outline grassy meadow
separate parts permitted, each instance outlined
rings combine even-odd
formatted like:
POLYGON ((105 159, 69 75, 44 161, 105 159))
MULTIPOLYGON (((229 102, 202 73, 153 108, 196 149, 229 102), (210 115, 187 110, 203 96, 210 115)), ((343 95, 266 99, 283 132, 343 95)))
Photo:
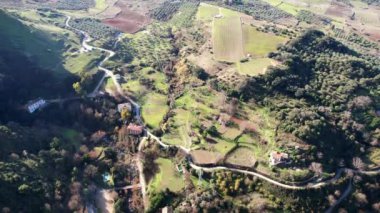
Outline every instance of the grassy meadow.
POLYGON ((151 192, 157 191, 156 192, 165 190, 167 187, 170 191, 174 192, 178 192, 182 190, 185 186, 184 181, 182 175, 176 169, 175 165, 171 160, 163 158, 159 158, 155 161, 158 165, 160 171, 154 176, 153 180, 149 183, 148 187, 148 191, 151 192))
POLYGON ((287 40, 286 38, 258 31, 257 30, 256 28, 249 25, 242 25, 243 33, 243 41, 244 51, 246 54, 250 54, 254 57, 266 57, 268 53, 276 50, 278 45, 283 43, 287 40))

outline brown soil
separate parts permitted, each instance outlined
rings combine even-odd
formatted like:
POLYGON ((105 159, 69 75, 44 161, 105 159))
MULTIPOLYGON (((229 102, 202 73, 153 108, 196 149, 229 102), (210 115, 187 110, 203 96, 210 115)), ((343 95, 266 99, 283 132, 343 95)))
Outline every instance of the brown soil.
POLYGON ((120 12, 116 16, 112 18, 103 19, 103 23, 110 25, 124 32, 129 33, 135 33, 142 29, 151 22, 149 15, 149 11, 159 6, 162 0, 148 0, 144 1, 134 0, 118 0, 114 7, 119 8, 120 12))
POLYGON ((103 23, 110 25, 124 32, 129 33, 135 33, 143 28, 150 23, 150 19, 148 17, 133 11, 124 8, 116 17, 109 19, 105 19, 104 18, 103 23))
POLYGON ((196 150, 191 152, 191 156, 194 163, 200 165, 214 165, 218 163, 222 158, 222 155, 218 153, 204 150, 196 150))
POLYGON ((352 8, 347 5, 343 3, 334 1, 332 3, 331 1, 331 6, 326 10, 325 14, 337 17, 347 17, 351 15, 352 15, 352 8))

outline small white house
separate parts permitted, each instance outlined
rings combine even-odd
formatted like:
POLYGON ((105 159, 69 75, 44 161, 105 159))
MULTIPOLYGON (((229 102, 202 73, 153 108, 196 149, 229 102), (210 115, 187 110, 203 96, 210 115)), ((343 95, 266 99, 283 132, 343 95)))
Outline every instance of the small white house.
POLYGON ((118 104, 117 107, 118 112, 120 113, 125 109, 129 111, 129 112, 132 111, 132 107, 130 103, 121 103, 123 104, 118 104))
POLYGON ((37 110, 45 106, 48 103, 45 100, 40 98, 41 99, 38 99, 29 103, 27 107, 27 108, 29 112, 29 113, 33 113, 37 110))
POLYGON ((287 153, 283 153, 275 151, 272 151, 270 154, 269 159, 270 165, 273 166, 280 164, 287 163, 289 162, 289 155, 287 153))

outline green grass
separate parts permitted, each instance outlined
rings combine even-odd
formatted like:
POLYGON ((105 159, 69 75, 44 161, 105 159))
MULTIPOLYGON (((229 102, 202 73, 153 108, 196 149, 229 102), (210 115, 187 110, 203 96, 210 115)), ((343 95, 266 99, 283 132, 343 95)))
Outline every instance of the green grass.
POLYGON ((239 73, 244 74, 246 74, 250 76, 256 76, 260 74, 264 74, 266 71, 267 67, 274 64, 274 60, 269 58, 255 58, 257 59, 252 59, 247 62, 242 63, 240 62, 237 63, 237 66, 239 73))
POLYGON ((257 31, 254 27, 248 25, 244 25, 242 26, 243 32, 244 52, 247 54, 251 54, 252 56, 259 57, 265 57, 270 52, 275 51, 278 45, 285 42, 287 39, 283 37, 278 36, 271 34, 261 32, 257 31))
POLYGON ((231 164, 248 167, 252 167, 256 161, 255 157, 251 148, 247 147, 241 147, 237 148, 229 154, 226 160, 226 162, 231 164))
POLYGON ((220 9, 221 11, 221 15, 222 13, 223 17, 229 18, 234 17, 240 18, 240 17, 245 14, 239 13, 239 12, 224 8, 221 7, 220 9))
POLYGON ((112 78, 107 78, 106 82, 105 87, 106 90, 110 90, 112 91, 116 90, 116 88, 112 78))
POLYGON ((166 76, 163 72, 155 71, 153 73, 149 74, 148 75, 149 71, 155 70, 153 68, 149 67, 146 68, 142 69, 140 72, 140 76, 151 80, 155 82, 154 83, 155 88, 160 92, 158 93, 166 94, 168 93, 169 85, 168 85, 166 76))
POLYGON ((191 133, 191 124, 196 121, 194 120, 195 116, 189 111, 181 109, 177 109, 175 110, 174 123, 176 128, 172 129, 172 131, 170 134, 166 134, 163 138, 165 141, 171 144, 184 146, 188 148, 190 148, 191 142, 190 131, 191 133))
POLYGON ((214 19, 212 35, 213 35, 213 45, 215 57, 217 60, 231 62, 235 62, 239 60, 244 57, 243 50, 243 45, 242 38, 243 40, 241 23, 239 17, 233 17, 226 17, 214 19))
POLYGON ((228 142, 222 139, 216 138, 212 138, 217 141, 217 143, 213 145, 212 144, 213 149, 219 153, 222 153, 220 154, 224 155, 226 154, 236 146, 236 143, 230 142, 228 142))
POLYGON ((374 147, 369 149, 369 154, 366 156, 368 156, 366 161, 369 165, 371 167, 376 167, 380 165, 380 149, 374 147))
POLYGON ((159 126, 164 116, 167 112, 169 108, 167 105, 167 96, 161 94, 155 93, 148 93, 144 98, 144 102, 142 106, 142 117, 145 122, 149 127, 154 128, 159 128, 159 126))
POLYGON ((135 79, 133 80, 128 79, 126 83, 122 83, 122 89, 126 91, 131 94, 135 97, 140 100, 146 92, 147 91, 146 87, 139 82, 140 81, 135 79))
POLYGON ((184 146, 189 147, 190 133, 192 129, 195 133, 199 133, 199 129, 194 126, 198 126, 201 120, 208 120, 207 116, 211 116, 219 114, 219 110, 215 103, 217 103, 219 98, 219 93, 212 91, 208 91, 207 87, 200 87, 187 92, 182 96, 176 100, 175 105, 175 115, 169 119, 170 131, 163 135, 163 140, 171 144, 184 146))
POLYGON ((96 9, 102 10, 106 9, 107 6, 106 1, 107 0, 95 0, 96 5, 95 6, 96 9))
POLYGON ((297 15, 299 11, 303 9, 304 8, 288 3, 283 3, 276 8, 278 8, 295 16, 297 15))
POLYGON ((64 69, 62 66, 61 56, 64 49, 64 44, 52 38, 51 34, 47 32, 25 25, 12 17, 7 15, 3 12, 0 12, 0 38, 2 43, 2 47, 4 50, 15 51, 19 51, 30 57, 42 67, 48 69, 56 71, 56 74, 60 74, 64 73, 64 69))
POLYGON ((211 21, 215 15, 219 14, 219 8, 215 6, 203 3, 202 2, 198 8, 198 11, 196 16, 198 20, 207 21, 211 21))
POLYGON ((185 186, 185 184, 182 175, 176 170, 175 165, 171 160, 163 158, 159 158, 155 161, 159 166, 160 171, 156 174, 152 181, 149 183, 148 190, 150 192, 152 192, 156 191, 156 192, 164 190, 167 188, 171 191, 174 192, 178 192, 182 190, 185 186))
POLYGON ((68 141, 71 144, 75 146, 76 150, 78 150, 81 144, 81 140, 82 138, 80 133, 73 129, 62 129, 61 132, 61 134, 64 140, 68 141))
POLYGON ((76 73, 87 72, 93 70, 95 67, 96 69, 97 61, 101 56, 101 53, 97 51, 91 51, 91 52, 72 54, 74 55, 67 56, 65 61, 64 62, 64 68, 72 73, 76 73))

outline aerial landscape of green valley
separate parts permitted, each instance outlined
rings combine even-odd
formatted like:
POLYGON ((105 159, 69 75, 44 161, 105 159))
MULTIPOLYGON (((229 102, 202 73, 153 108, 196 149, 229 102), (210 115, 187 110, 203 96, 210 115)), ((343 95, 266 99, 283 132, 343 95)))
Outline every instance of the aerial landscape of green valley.
POLYGON ((364 212, 380 212, 380 0, 79 0, 0 0, 0 213, 79 212, 93 213, 156 212, 364 212))

